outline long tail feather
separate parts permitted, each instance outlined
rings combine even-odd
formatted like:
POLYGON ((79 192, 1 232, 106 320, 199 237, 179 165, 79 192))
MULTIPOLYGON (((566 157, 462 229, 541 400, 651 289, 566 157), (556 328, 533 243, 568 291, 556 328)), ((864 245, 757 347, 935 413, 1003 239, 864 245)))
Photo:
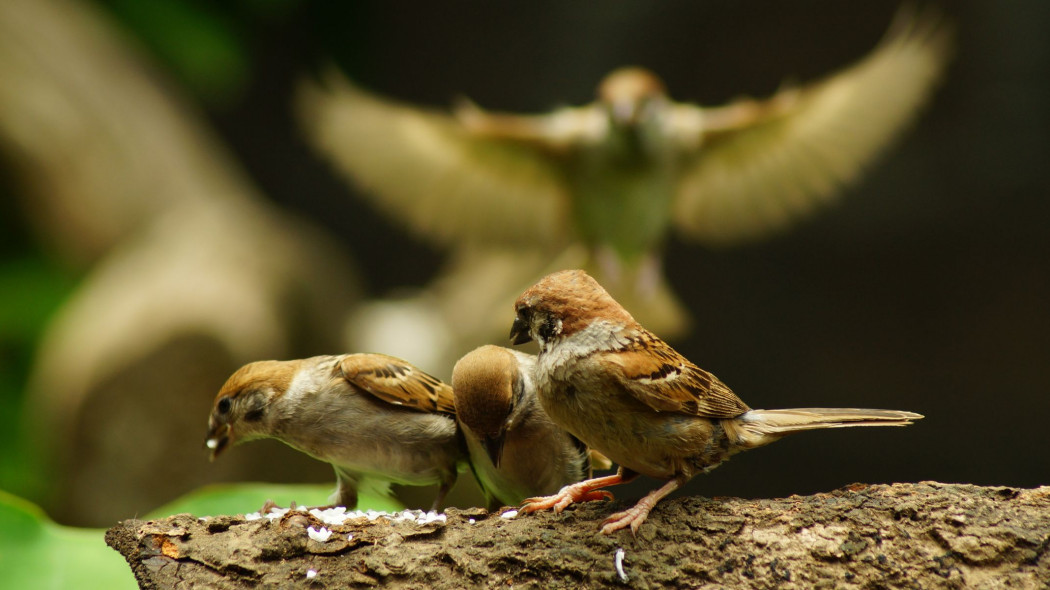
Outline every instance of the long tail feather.
POLYGON ((735 435, 738 443, 747 449, 766 444, 792 432, 818 429, 869 426, 906 426, 923 417, 919 414, 906 411, 850 408, 796 408, 772 410, 752 410, 732 420, 726 420, 727 431, 735 435))

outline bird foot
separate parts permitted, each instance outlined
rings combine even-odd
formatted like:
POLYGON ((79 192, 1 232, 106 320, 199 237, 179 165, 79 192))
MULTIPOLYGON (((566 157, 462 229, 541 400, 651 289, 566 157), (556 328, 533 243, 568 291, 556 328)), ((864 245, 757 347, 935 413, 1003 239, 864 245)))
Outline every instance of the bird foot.
POLYGON ((607 535, 630 526, 633 536, 645 520, 652 509, 661 499, 680 487, 686 478, 676 478, 669 481, 660 488, 649 493, 628 510, 615 513, 604 521, 600 533, 607 535))
POLYGON ((625 528, 630 527, 632 535, 636 534, 637 530, 646 519, 652 507, 644 500, 627 510, 618 512, 610 516, 604 521, 600 533, 606 535, 612 534, 612 533, 625 528))
POLYGON ((521 508, 525 513, 529 513, 553 508, 556 513, 560 513, 571 504, 577 502, 595 501, 605 499, 612 500, 614 497, 612 493, 604 490, 596 490, 583 485, 588 482, 582 482, 564 487, 556 494, 550 496, 529 498, 524 501, 521 508))

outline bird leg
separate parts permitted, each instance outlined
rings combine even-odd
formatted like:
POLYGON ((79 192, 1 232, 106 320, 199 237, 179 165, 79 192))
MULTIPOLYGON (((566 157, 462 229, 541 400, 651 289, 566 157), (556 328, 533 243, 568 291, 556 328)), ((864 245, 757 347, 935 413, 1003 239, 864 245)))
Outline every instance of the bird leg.
POLYGON ((450 477, 441 482, 438 492, 431 507, 430 511, 435 512, 439 512, 439 509, 445 498, 457 480, 457 474, 453 473, 450 477))
POLYGON ((651 509, 663 498, 680 487, 684 482, 676 478, 669 481, 658 489, 652 491, 640 500, 630 509, 613 514, 604 521, 600 532, 607 535, 624 528, 630 526, 633 535, 646 519, 651 509))
POLYGON ((598 489, 605 487, 628 482, 636 478, 637 474, 629 471, 625 472, 624 468, 620 467, 616 474, 586 480, 563 487, 557 494, 550 496, 529 498, 524 501, 521 509, 527 513, 554 508, 555 513, 560 513, 573 502, 592 501, 607 499, 613 499, 613 493, 598 489))
POLYGON ((348 510, 352 510, 357 507, 358 499, 358 480, 336 466, 335 470, 337 477, 337 487, 335 493, 329 498, 329 502, 336 506, 344 506, 348 510))

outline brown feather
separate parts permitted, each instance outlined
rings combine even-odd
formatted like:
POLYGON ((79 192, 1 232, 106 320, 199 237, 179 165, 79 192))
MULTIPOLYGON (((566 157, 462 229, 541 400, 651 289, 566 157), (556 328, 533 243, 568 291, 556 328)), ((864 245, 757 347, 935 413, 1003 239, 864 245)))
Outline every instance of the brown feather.
POLYGON ((714 375, 696 366, 653 334, 639 327, 639 335, 629 338, 625 348, 596 355, 601 357, 599 361, 619 368, 627 391, 639 401, 657 411, 669 411, 710 418, 733 418, 751 409, 714 375))
POLYGON ((343 358, 339 363, 339 367, 345 379, 362 390, 386 402, 422 411, 455 414, 455 408, 452 387, 401 359, 381 354, 351 354, 343 358))

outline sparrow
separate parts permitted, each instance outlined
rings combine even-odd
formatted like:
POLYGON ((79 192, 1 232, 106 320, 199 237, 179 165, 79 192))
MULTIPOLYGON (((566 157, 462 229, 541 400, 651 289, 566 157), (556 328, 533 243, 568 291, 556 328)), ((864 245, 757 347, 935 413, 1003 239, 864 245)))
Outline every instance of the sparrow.
POLYGON ((639 66, 613 70, 599 83, 595 102, 536 115, 489 112, 464 99, 449 113, 399 103, 359 88, 334 71, 299 88, 298 109, 308 140, 364 191, 364 196, 417 234, 446 245, 499 244, 545 249, 551 257, 576 243, 585 247, 589 258, 582 266, 594 272, 619 300, 639 299, 638 311, 669 292, 661 266, 662 252, 673 228, 684 238, 711 245, 726 245, 764 237, 805 216, 834 197, 902 133, 931 96, 947 65, 953 33, 936 14, 902 10, 883 39, 870 54, 847 68, 805 85, 786 85, 767 99, 742 98, 717 107, 673 101, 658 75, 639 66))
POLYGON ((211 460, 237 442, 267 437, 277 439, 313 457, 332 464, 338 479, 333 501, 350 509, 356 506, 359 486, 368 485, 382 491, 392 483, 408 485, 441 485, 431 509, 437 509, 456 480, 459 466, 466 458, 454 416, 454 403, 451 387, 401 359, 380 354, 351 354, 284 361, 258 361, 246 365, 233 374, 217 394, 209 420, 206 447, 211 449, 211 460))
POLYGON ((643 327, 589 275, 577 269, 552 273, 528 289, 517 299, 511 337, 515 345, 535 340, 539 347, 534 380, 541 405, 555 423, 619 465, 618 473, 565 486, 555 495, 526 499, 522 509, 527 512, 553 508, 558 513, 574 502, 597 499, 596 490, 635 479, 640 474, 667 481, 627 510, 613 514, 602 524, 603 535, 628 527, 635 533, 657 502, 698 474, 710 471, 736 453, 771 443, 790 433, 806 430, 859 426, 905 426, 924 416, 906 411, 836 408, 751 409, 715 376, 695 365, 643 327))
POLYGON ((591 476, 591 460, 585 445, 552 422, 539 403, 532 375, 536 364, 536 356, 498 346, 484 345, 468 353, 454 365, 452 379, 457 420, 467 445, 472 469, 492 511, 504 505, 517 505, 529 497, 554 493, 563 487, 591 476))

